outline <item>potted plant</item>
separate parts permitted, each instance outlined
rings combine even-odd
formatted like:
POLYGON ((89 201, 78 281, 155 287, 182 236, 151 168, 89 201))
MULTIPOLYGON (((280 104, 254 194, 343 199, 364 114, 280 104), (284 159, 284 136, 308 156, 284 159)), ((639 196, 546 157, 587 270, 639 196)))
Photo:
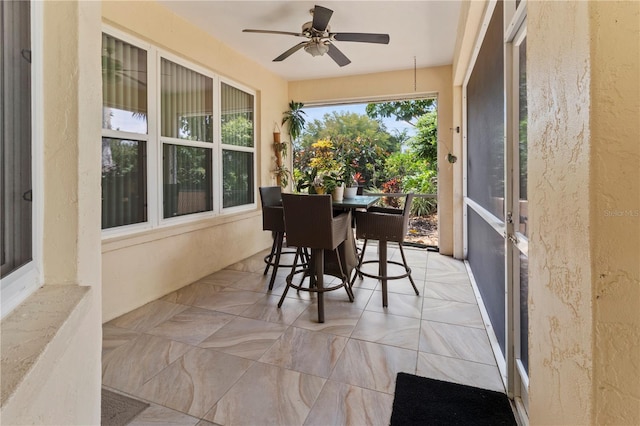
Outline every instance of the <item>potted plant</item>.
POLYGON ((345 189, 344 197, 348 199, 353 198, 357 195, 358 189, 360 182, 358 176, 362 175, 358 172, 353 174, 349 175, 348 180, 345 181, 346 186, 345 189))
POLYGON ((344 181, 340 170, 331 170, 323 174, 324 187, 327 193, 331 193, 335 201, 342 201, 344 197, 344 181))

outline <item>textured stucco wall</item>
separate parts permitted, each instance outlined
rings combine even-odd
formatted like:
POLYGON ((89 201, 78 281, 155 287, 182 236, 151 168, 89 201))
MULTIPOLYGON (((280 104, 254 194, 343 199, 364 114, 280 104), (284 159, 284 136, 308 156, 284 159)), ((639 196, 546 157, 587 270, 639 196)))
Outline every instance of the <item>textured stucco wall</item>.
POLYGON ((594 300, 594 376, 595 408, 594 423, 599 424, 640 425, 640 1, 622 2, 590 2, 592 107, 591 122, 591 188, 593 201, 591 205, 591 251, 594 300))
MULTIPOLYGON (((219 217, 188 224, 174 226, 103 241, 103 320, 107 321, 270 246, 270 233, 262 231, 260 209, 251 212, 219 217)), ((286 82, 172 13, 156 2, 136 2, 106 1, 102 4, 102 22, 175 54, 257 91, 258 186, 276 184, 271 171, 275 167, 272 147, 274 122, 280 122, 288 103, 286 82)), ((256 200, 258 207, 260 202, 256 192, 256 200)))
POLYGON ((530 221, 533 226, 530 241, 530 419, 532 424, 601 424, 640 425, 640 49, 640 2, 528 2, 528 21, 529 165, 530 221))
POLYGON ((453 178, 454 168, 462 167, 460 162, 453 165, 445 160, 449 149, 453 150, 453 99, 452 66, 435 67, 418 69, 415 74, 413 69, 345 77, 295 81, 289 82, 289 98, 304 103, 326 103, 352 101, 386 100, 418 94, 438 94, 438 154, 439 162, 438 185, 438 210, 439 248, 441 254, 452 255, 454 250, 453 231, 453 178))
POLYGON ((590 241, 593 227, 590 216, 593 190, 590 184, 592 137, 590 123, 594 109, 590 96, 591 74, 589 19, 589 2, 527 2, 527 82, 529 113, 528 135, 529 149, 528 162, 529 216, 531 227, 529 245, 529 292, 530 424, 566 424, 585 425, 593 422, 593 351, 592 346, 593 302, 590 241))

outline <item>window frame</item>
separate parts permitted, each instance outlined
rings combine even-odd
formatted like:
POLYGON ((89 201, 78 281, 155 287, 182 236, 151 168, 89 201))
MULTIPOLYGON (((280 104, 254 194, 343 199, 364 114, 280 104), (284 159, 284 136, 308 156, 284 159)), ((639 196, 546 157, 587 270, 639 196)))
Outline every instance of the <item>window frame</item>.
POLYGON ((147 106, 147 134, 142 134, 102 129, 101 137, 111 137, 146 141, 147 154, 147 222, 102 229, 102 239, 107 239, 176 226, 233 214, 255 210, 257 206, 258 155, 257 142, 257 92, 247 86, 218 74, 213 71, 186 58, 170 52, 160 47, 141 40, 119 29, 103 24, 101 32, 147 51, 147 106), (162 58, 213 79, 213 130, 213 142, 203 142, 162 136, 161 127, 161 66, 162 58), (182 146, 190 146, 211 149, 212 167, 211 179, 212 197, 212 210, 168 218, 164 218, 163 205, 163 147, 164 143, 182 146), (250 94, 253 98, 253 147, 249 148, 221 144, 221 86, 222 82, 250 94), (222 149, 246 152, 251 152, 253 156, 252 172, 253 202, 238 206, 223 208, 222 149))
POLYGON ((223 199, 224 195, 221 185, 218 201, 222 213, 233 213, 247 210, 247 205, 257 209, 256 191, 257 187, 257 141, 256 98, 256 92, 243 85, 226 78, 220 77, 217 84, 218 96, 216 100, 218 104, 217 111, 218 115, 215 120, 218 126, 216 137, 219 142, 219 182, 223 184, 222 150, 241 152, 248 152, 253 154, 253 202, 249 204, 224 208, 223 199), (223 144, 222 139, 221 127, 222 101, 221 96, 223 83, 236 89, 251 95, 253 99, 253 147, 244 147, 235 145, 223 144))
POLYGON ((43 204, 44 200, 43 151, 43 138, 44 134, 43 123, 43 24, 43 3, 31 1, 30 6, 31 67, 31 169, 32 191, 32 212, 31 216, 32 238, 32 260, 2 278, 0 288, 0 318, 5 317, 43 284, 42 259, 43 246, 42 241, 44 219, 43 204))
MULTIPOLYGON (((154 135, 155 127, 152 121, 156 118, 153 102, 155 94, 151 90, 147 90, 147 134, 139 133, 101 128, 101 138, 108 138, 143 141, 146 145, 146 167, 147 220, 143 222, 103 229, 101 230, 103 238, 106 237, 127 234, 153 229, 153 224, 156 220, 155 213, 150 207, 155 201, 156 196, 151 184, 154 171, 154 162, 148 160, 155 157, 155 147, 151 142, 154 135)), ((152 57, 152 45, 144 42, 133 37, 122 31, 109 27, 103 26, 101 34, 105 33, 110 36, 118 39, 133 46, 146 51, 147 63, 147 83, 148 87, 152 87, 154 74, 152 67, 155 61, 152 57)), ((101 108, 105 107, 103 99, 101 102, 101 108)))
POLYGON ((157 163, 157 178, 158 196, 157 213, 159 220, 159 226, 166 226, 187 223, 216 216, 219 209, 216 203, 216 194, 219 190, 216 186, 216 172, 215 167, 218 162, 216 145, 219 145, 219 140, 215 140, 219 125, 217 120, 218 106, 216 99, 220 97, 217 88, 217 76, 212 72, 171 53, 158 48, 156 52, 157 90, 155 91, 157 116, 156 125, 158 144, 156 148, 158 152, 157 163), (195 141, 178 138, 162 136, 161 105, 161 88, 162 84, 161 67, 162 58, 212 79, 212 103, 213 109, 212 114, 213 142, 195 141), (164 218, 163 209, 164 202, 163 181, 163 147, 165 143, 173 145, 210 149, 212 150, 211 159, 211 166, 212 210, 208 211, 188 214, 168 218, 164 218))

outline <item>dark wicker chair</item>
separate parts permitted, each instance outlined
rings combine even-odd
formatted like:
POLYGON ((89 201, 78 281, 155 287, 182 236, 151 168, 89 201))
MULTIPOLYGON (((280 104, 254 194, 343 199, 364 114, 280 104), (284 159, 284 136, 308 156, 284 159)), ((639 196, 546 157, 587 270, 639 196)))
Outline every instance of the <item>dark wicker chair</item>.
POLYGON ((417 296, 419 292, 411 275, 411 269, 407 263, 403 248, 404 239, 407 232, 410 210, 413 194, 407 194, 403 209, 372 207, 365 212, 357 211, 355 215, 356 221, 356 235, 358 239, 365 239, 361 252, 357 268, 358 275, 354 275, 353 281, 361 275, 382 280, 382 297, 383 307, 388 306, 387 281, 408 277, 417 296), (368 240, 379 240, 379 260, 363 260, 368 240), (387 260, 387 242, 394 242, 398 243, 403 263, 387 260), (387 270, 388 263, 404 266, 405 274, 389 276, 387 270), (379 267, 377 275, 362 271, 362 264, 377 263, 379 267))
POLYGON ((266 266, 264 272, 265 276, 268 272, 270 267, 273 268, 269 284, 269 290, 272 290, 277 273, 278 267, 291 267, 293 264, 280 264, 280 259, 282 254, 293 254, 297 251, 282 249, 285 235, 284 212, 282 204, 282 194, 280 186, 272 186, 268 187, 259 187, 261 200, 263 219, 263 230, 272 231, 274 239, 270 253, 264 259, 266 266))
MULTIPOLYGON (((278 304, 280 309, 290 288, 317 293, 318 297, 318 319, 320 323, 324 322, 324 302, 323 293, 344 287, 351 302, 353 298, 349 280, 351 270, 345 257, 345 253, 348 245, 347 241, 350 230, 351 215, 349 211, 333 217, 332 200, 331 195, 308 195, 282 194, 287 240, 292 245, 298 247, 298 256, 296 256, 291 272, 286 279, 286 287, 278 304), (303 248, 311 248, 311 258, 309 264, 301 268, 297 268, 296 262, 302 255, 303 248), (324 286, 324 274, 335 276, 341 280, 339 284, 328 287, 324 286), (300 284, 293 284, 294 275, 303 273, 300 284), (309 287, 302 287, 305 276, 311 277, 309 287)), ((352 239, 350 245, 354 245, 352 239)), ((355 258, 352 250, 351 255, 355 258)))

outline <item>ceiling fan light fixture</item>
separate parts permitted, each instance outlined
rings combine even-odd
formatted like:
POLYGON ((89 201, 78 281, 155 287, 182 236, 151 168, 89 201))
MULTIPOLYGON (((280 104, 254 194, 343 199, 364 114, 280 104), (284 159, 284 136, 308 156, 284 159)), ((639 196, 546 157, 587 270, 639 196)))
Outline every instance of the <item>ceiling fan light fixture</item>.
POLYGON ((314 43, 310 43, 304 46, 304 50, 308 53, 315 57, 316 56, 321 56, 328 52, 329 48, 330 47, 326 44, 322 42, 316 42, 314 43))

